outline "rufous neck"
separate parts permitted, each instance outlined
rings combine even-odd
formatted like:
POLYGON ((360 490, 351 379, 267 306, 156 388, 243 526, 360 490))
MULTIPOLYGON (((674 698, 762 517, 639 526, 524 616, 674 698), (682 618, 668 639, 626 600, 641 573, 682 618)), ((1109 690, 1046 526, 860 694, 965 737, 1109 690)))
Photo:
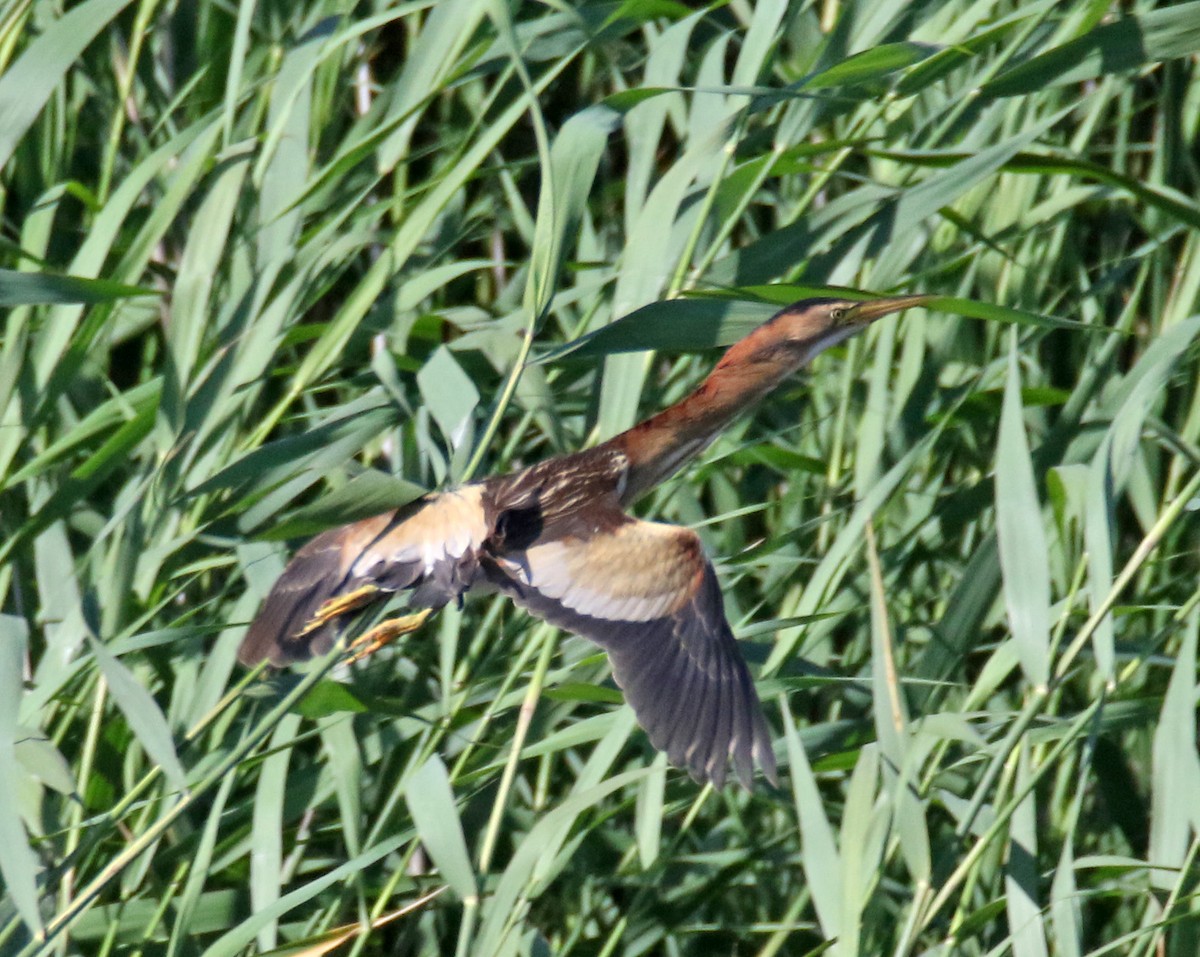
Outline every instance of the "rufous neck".
POLYGON ((705 448, 739 415, 751 407, 801 366, 807 359, 806 350, 791 348, 762 348, 751 336, 732 347, 701 385, 683 400, 606 442, 620 448, 631 461, 622 497, 623 504, 631 502, 677 471, 705 448))

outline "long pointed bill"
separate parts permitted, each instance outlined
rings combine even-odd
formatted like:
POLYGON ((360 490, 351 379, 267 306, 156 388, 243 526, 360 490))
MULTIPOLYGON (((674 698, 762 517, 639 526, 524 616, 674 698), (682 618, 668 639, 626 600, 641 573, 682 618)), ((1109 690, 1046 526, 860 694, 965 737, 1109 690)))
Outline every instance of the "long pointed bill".
POLYGON ((911 307, 923 305, 933 297, 926 295, 911 295, 907 296, 884 298, 861 302, 850 308, 845 318, 848 323, 856 325, 865 325, 879 318, 911 307))

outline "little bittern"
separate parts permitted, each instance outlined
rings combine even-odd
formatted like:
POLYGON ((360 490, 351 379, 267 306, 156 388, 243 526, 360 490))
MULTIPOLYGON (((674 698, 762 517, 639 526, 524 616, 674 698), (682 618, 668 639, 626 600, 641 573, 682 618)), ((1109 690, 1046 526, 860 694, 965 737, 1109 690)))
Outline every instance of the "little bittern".
MULTIPOLYGON (((498 589, 538 617, 593 641, 609 653, 613 674, 653 745, 698 780, 722 786, 730 758, 742 783, 749 787, 755 760, 774 783, 776 759, 754 686, 726 619, 718 580, 694 530, 632 518, 625 509, 706 447, 737 416, 824 349, 848 338, 881 316, 924 303, 926 296, 907 296, 863 302, 814 298, 790 305, 731 347, 705 381, 684 400, 594 448, 549 459, 527 468, 424 497, 403 508, 325 532, 300 549, 274 585, 243 641, 238 657, 248 666, 266 658, 275 666, 329 651, 347 617, 365 605, 405 589, 413 609, 437 609, 478 585, 498 589)), ((367 635, 378 643, 414 627, 428 612, 382 625, 367 635)))

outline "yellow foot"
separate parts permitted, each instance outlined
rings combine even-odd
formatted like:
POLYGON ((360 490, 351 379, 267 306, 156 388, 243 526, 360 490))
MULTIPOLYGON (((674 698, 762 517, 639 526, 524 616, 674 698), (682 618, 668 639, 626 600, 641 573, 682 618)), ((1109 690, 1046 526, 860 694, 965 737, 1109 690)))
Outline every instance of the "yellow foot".
POLYGON ((373 585, 367 585, 325 601, 296 637, 302 637, 315 631, 337 618, 354 611, 374 601, 379 597, 381 589, 373 585))
POLYGON ((433 609, 424 609, 418 612, 382 622, 365 633, 353 642, 348 650, 350 654, 347 661, 353 663, 362 660, 403 635, 415 631, 420 628, 432 613, 433 609))

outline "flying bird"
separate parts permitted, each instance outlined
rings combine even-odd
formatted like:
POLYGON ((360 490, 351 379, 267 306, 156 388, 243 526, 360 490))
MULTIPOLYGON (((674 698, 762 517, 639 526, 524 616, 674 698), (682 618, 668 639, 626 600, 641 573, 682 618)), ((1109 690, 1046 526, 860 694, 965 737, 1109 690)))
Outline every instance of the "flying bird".
POLYGON ((771 739, 751 677, 726 618, 718 579, 695 531, 629 516, 628 507, 702 451, 729 423, 826 348, 843 341, 882 316, 925 303, 928 296, 904 296, 865 301, 824 298, 804 300, 786 307, 730 348, 702 384, 683 400, 596 447, 548 459, 524 469, 427 495, 399 509, 328 531, 302 546, 275 583, 241 643, 238 659, 251 666, 265 659, 277 666, 329 652, 347 621, 365 606, 407 590, 409 607, 424 611, 380 624, 361 639, 369 650, 417 627, 431 612, 475 589, 499 590, 537 617, 589 639, 608 653, 614 678, 654 746, 698 780, 722 787, 730 761, 743 785, 750 787, 755 763, 774 784, 776 765, 771 739))

